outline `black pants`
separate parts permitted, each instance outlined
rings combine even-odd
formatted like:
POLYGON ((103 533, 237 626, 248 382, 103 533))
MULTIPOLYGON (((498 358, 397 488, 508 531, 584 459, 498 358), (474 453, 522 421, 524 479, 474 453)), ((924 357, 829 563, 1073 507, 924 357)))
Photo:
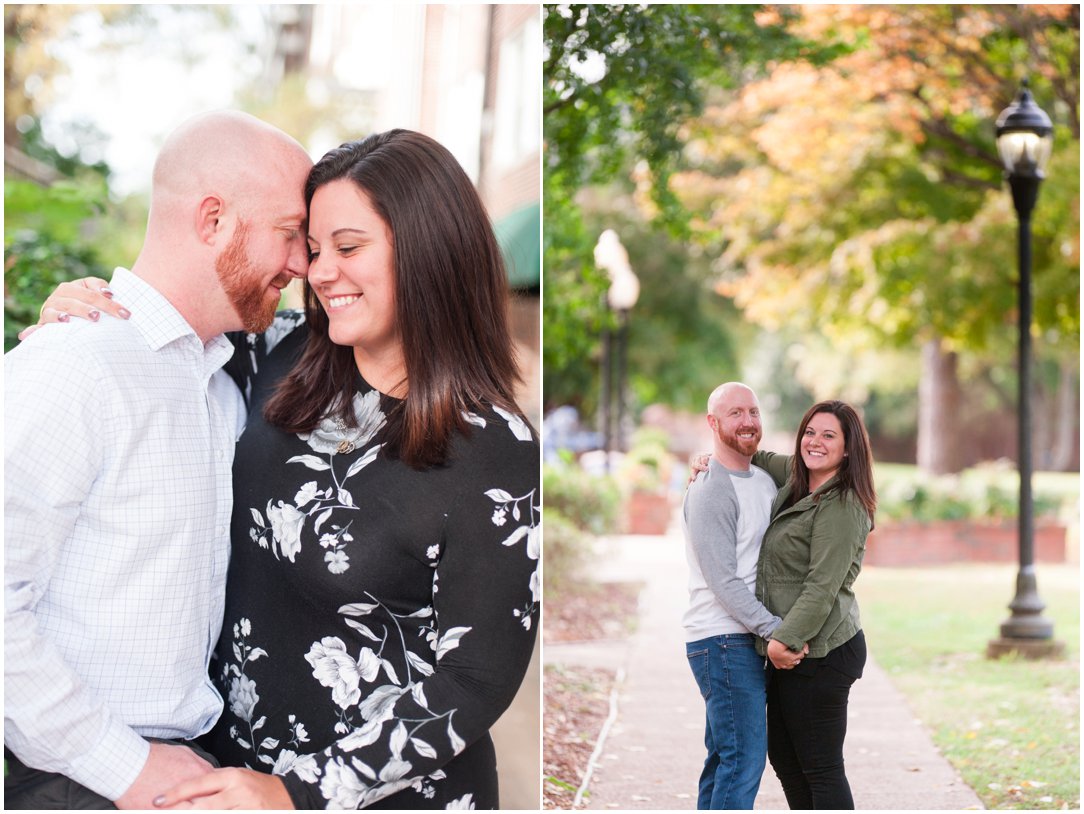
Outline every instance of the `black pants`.
MULTIPOLYGON (((48 772, 26 766, 5 746, 4 753, 6 768, 4 780, 4 810, 58 810, 116 809, 114 802, 62 775, 48 772)), ((186 741, 172 741, 148 738, 149 741, 187 746, 215 767, 219 765, 215 758, 193 743, 186 741)))
POLYGON ((847 705, 851 686, 861 674, 866 658, 864 635, 860 631, 852 639, 831 651, 822 659, 806 659, 794 670, 777 670, 769 664, 767 700, 768 756, 792 810, 830 809, 839 810, 855 809, 844 766, 843 747, 847 724, 847 705))

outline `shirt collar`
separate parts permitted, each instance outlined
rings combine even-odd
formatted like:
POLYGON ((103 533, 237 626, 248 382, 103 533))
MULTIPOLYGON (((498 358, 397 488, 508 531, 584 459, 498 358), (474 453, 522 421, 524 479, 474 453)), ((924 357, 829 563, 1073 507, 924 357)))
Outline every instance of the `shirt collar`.
POLYGON ((153 286, 126 268, 116 267, 110 285, 117 301, 125 305, 131 313, 130 323, 142 335, 151 351, 157 351, 178 340, 185 340, 194 347, 198 347, 205 357, 216 362, 215 368, 220 367, 232 356, 233 346, 222 333, 214 337, 204 345, 194 330, 176 308, 153 286))

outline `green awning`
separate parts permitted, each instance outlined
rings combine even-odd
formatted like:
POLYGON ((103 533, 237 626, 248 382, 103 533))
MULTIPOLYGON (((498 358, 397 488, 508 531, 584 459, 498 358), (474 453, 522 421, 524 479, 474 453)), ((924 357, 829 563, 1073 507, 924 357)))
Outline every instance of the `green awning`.
POLYGON ((536 202, 513 212, 500 219, 494 226, 507 269, 510 287, 514 289, 539 288, 541 267, 540 256, 540 203, 536 202))

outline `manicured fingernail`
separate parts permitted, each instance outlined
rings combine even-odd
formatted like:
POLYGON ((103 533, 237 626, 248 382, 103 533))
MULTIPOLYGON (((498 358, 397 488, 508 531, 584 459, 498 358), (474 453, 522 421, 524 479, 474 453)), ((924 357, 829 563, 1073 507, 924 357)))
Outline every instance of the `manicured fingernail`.
POLYGON ((112 298, 114 295, 111 289, 107 287, 104 287, 99 290, 102 295, 108 298, 112 298))
POLYGON ((70 318, 69 314, 65 312, 58 312, 58 316, 57 318, 58 322, 69 322, 70 318))
POLYGON ((98 321, 100 316, 100 312, 96 310, 91 310, 88 314, 88 318, 93 321, 98 321))
POLYGON ((122 319, 130 319, 131 313, 127 309, 123 307, 119 309, 118 314, 122 319))
POLYGON ((152 804, 157 807, 164 805, 166 801, 166 797, 164 795, 160 795, 152 800, 152 804))

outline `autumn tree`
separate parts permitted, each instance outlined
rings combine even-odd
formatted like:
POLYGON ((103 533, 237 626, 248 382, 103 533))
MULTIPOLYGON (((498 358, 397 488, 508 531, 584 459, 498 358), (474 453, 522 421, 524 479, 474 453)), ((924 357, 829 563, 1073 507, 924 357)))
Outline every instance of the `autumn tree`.
MULTIPOLYGON (((1015 95, 1023 69, 1056 122, 1057 150, 1034 218, 1036 321, 1044 357, 1060 371, 1062 391, 1075 391, 1079 332, 1079 69, 1079 11, 1077 6, 851 6, 804 6, 799 35, 843 39, 854 48, 829 65, 785 64, 710 108, 694 127, 689 153, 697 158, 697 169, 671 179, 678 198, 699 214, 698 235, 721 250, 719 286, 755 321, 770 328, 786 326, 827 338, 841 357, 864 348, 921 348, 922 371, 919 405, 919 463, 933 472, 954 471, 969 460, 954 444, 960 436, 960 364, 983 369, 977 378, 1007 403, 1006 389, 989 370, 1012 359, 1016 282, 1014 217, 994 144, 992 119, 1015 95)), ((1062 411, 1060 449, 1071 445, 1073 407, 1062 411)))

